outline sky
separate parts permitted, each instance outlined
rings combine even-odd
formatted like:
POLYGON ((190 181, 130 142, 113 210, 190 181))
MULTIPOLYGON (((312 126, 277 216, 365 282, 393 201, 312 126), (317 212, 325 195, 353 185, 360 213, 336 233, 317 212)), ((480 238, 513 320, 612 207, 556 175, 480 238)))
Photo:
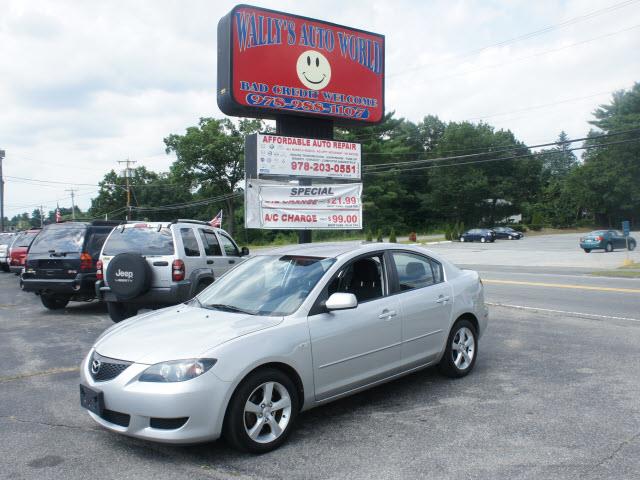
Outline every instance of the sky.
MULTIPOLYGON (((230 11, 236 2, 205 0, 88 1, 0 0, 0 150, 5 150, 5 217, 32 210, 42 204, 45 210, 71 206, 70 189, 76 189, 76 204, 85 210, 98 189, 97 184, 109 170, 122 168, 117 162, 128 158, 151 170, 166 171, 175 158, 165 153, 163 139, 171 133, 181 134, 201 117, 224 117, 216 105, 216 31, 218 19, 230 11)), ((586 136, 594 108, 610 101, 612 91, 630 88, 640 77, 640 0, 527 0, 257 1, 251 4, 384 34, 386 38, 386 109, 415 123, 431 113, 444 121, 482 121, 513 132, 518 139, 530 145, 554 141, 562 129, 573 139, 586 136)))

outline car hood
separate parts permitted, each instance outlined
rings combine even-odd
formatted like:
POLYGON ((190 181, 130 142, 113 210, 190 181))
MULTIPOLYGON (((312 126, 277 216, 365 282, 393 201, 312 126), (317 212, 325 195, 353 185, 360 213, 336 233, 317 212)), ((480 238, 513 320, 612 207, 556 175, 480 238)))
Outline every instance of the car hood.
POLYGON ((94 346, 99 354, 107 357, 146 364, 154 364, 164 361, 198 357, 216 346, 241 336, 282 323, 283 317, 260 316, 212 310, 184 305, 180 305, 137 316, 122 322, 110 328, 99 337, 94 346))

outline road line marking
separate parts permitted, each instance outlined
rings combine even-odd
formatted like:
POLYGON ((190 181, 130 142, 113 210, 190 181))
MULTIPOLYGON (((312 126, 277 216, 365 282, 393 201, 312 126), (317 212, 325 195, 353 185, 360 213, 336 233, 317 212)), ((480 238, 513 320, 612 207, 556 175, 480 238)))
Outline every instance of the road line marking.
POLYGON ((517 309, 526 310, 539 311, 549 313, 556 313, 583 317, 600 319, 621 320, 636 322, 640 322, 640 319, 627 317, 611 316, 578 312, 565 311, 535 307, 515 305, 490 302, 485 302, 487 305, 494 306, 517 309))
POLYGON ((66 367, 64 368, 57 368, 36 372, 21 374, 13 376, 4 377, 0 377, 0 383, 39 376, 43 376, 56 374, 61 373, 75 372, 79 371, 79 367, 66 367))
POLYGON ((483 283, 505 284, 530 286, 547 287, 571 289, 601 291, 627 293, 640 293, 640 289, 605 287, 599 287, 584 285, 561 284, 555 283, 534 282, 503 280, 488 279, 482 278, 483 283))

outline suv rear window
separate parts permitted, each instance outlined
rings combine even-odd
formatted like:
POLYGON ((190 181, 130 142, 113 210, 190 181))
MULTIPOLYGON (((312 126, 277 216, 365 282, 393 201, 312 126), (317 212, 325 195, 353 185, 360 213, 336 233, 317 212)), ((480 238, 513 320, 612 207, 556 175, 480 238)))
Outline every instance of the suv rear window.
POLYGON ((174 255, 174 244, 171 231, 167 228, 162 228, 159 232, 157 227, 147 227, 143 228, 135 227, 130 228, 116 228, 108 239, 103 250, 103 255, 112 256, 122 253, 136 253, 142 255, 174 255))
POLYGON ((23 233, 21 237, 17 240, 16 241, 16 245, 15 243, 14 247, 27 247, 33 243, 33 239, 41 232, 25 232, 27 233, 23 233))

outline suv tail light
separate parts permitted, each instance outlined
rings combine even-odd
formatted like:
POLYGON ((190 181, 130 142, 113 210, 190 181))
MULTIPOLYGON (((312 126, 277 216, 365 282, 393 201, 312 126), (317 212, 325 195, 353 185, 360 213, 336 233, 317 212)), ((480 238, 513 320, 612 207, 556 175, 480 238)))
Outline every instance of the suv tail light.
POLYGON ((179 259, 175 259, 172 264, 172 281, 181 281, 185 279, 185 266, 183 261, 179 259))
POLYGON ((98 280, 102 280, 104 279, 103 270, 103 262, 100 260, 98 260, 96 264, 96 279, 98 280))
POLYGON ((92 269, 93 267, 93 260, 90 254, 83 252, 80 256, 80 270, 83 271, 87 271, 92 269))

